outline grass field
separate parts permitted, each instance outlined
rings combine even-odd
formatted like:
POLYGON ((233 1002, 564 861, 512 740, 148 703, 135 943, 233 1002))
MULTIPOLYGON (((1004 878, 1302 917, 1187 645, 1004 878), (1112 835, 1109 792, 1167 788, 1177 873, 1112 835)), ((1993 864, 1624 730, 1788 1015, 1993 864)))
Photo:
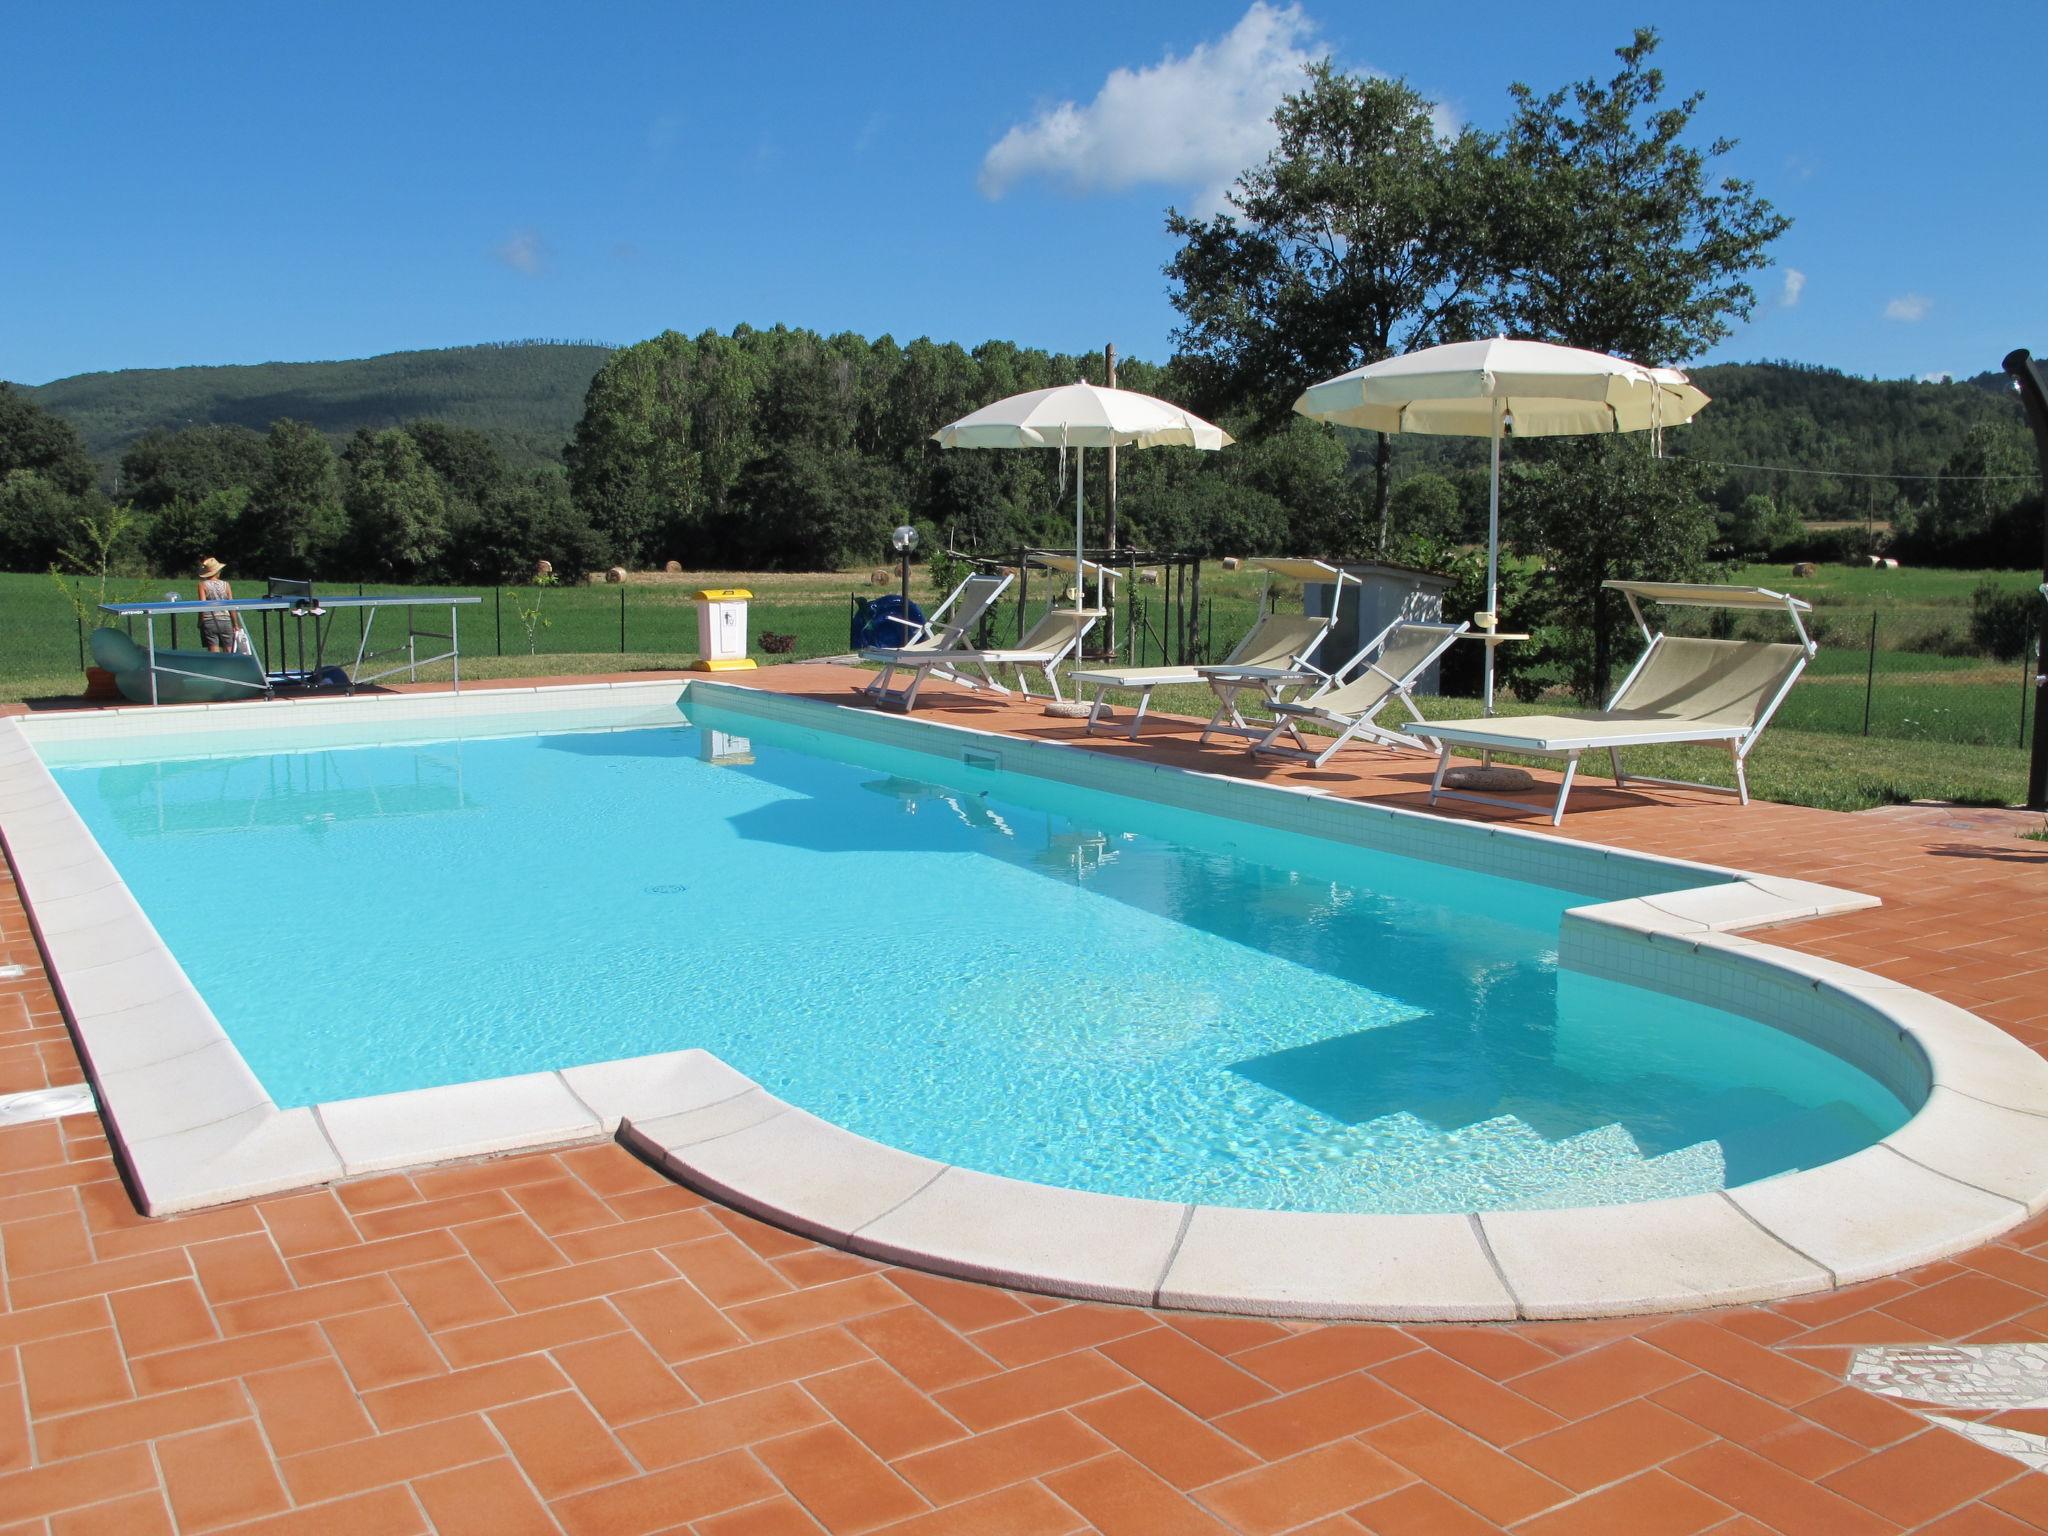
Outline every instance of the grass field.
MULTIPOLYGON (((2010 804, 2024 792, 2025 754, 2020 745, 2022 670, 2018 665, 1892 648, 1892 636, 1967 629, 1969 594, 1984 578, 2025 591, 2034 580, 2025 572, 1876 571, 1827 566, 1814 578, 1793 579, 1782 566, 1752 566, 1731 573, 1731 581, 1795 591, 1814 604, 1824 647, 1751 761, 1751 785, 1759 797, 1847 810, 1915 798, 2010 804), (1881 647, 1873 685, 1867 643, 1871 613, 1878 614, 1881 647)), ((530 635, 518 615, 532 589, 407 588, 420 594, 466 592, 482 600, 460 611, 465 676, 546 676, 677 668, 695 659, 695 589, 743 585, 755 594, 751 609, 754 654, 770 662, 759 642, 764 632, 795 636, 792 661, 846 651, 850 599, 891 590, 862 571, 808 574, 693 572, 686 577, 636 577, 622 586, 553 587, 538 594, 543 622, 530 635)), ((79 629, 73 610, 45 575, 0 574, 0 699, 71 696, 80 688, 79 629)), ((1212 564, 1203 569, 1201 630, 1219 655, 1252 622, 1264 578, 1212 564)), ((1679 748, 1632 751, 1630 765, 1664 776, 1732 783, 1725 760, 1712 751, 1679 748)), ((1158 662, 1159 590, 1140 586, 1130 593, 1152 619, 1137 659, 1158 662)), ((1159 709, 1206 716, 1211 705, 1206 689, 1162 692, 1159 709)), ((991 621, 994 644, 1014 638, 1020 618, 1017 602, 1006 599, 991 621)), ((329 650, 355 650, 358 619, 342 615, 329 633, 329 650)), ((162 597, 167 583, 127 581, 109 588, 116 598, 162 597)), ((1456 719, 1478 711, 1476 701, 1441 699, 1426 707, 1435 715, 1456 719)), ((1049 590, 1042 574, 1031 584, 1027 617, 1035 616, 1049 590)), ((935 596, 921 571, 913 572, 913 596, 929 607, 935 596)), ((1556 701, 1525 706, 1505 701, 1504 714, 1553 709, 1556 701)), ((423 628, 446 617, 425 611, 423 628)), ((194 643, 188 626, 180 627, 180 643, 194 643)))

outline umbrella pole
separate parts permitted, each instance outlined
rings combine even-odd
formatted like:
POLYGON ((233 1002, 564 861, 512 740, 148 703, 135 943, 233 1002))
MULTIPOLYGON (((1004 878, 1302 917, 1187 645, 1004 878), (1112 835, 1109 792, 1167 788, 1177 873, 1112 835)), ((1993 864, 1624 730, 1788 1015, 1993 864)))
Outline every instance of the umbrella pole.
POLYGON ((1076 448, 1075 510, 1076 565, 1074 575, 1074 607, 1078 613, 1085 605, 1084 597, 1086 580, 1083 535, 1083 500, 1085 448, 1076 448))
MULTIPOLYGON (((1488 560, 1486 599, 1486 613, 1497 616, 1497 585, 1498 580, 1501 411, 1503 407, 1492 414, 1488 560)), ((1484 713, 1491 717, 1494 712, 1494 645, 1482 640, 1484 713)), ((1498 629, 1496 616, 1493 628, 1498 629)))

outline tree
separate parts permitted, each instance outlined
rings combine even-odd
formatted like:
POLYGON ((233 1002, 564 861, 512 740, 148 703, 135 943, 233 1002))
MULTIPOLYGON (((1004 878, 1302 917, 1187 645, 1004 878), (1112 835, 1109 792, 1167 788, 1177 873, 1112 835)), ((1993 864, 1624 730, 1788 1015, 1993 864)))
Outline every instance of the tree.
POLYGON ((303 423, 283 418, 273 424, 266 440, 265 464, 243 516, 233 532, 240 549, 239 561, 245 571, 288 576, 313 575, 339 544, 345 531, 333 450, 319 432, 303 423))
POLYGON ((265 439, 247 428, 229 425, 204 425, 173 432, 158 429, 145 434, 129 447, 120 460, 121 490, 133 506, 145 513, 159 512, 178 502, 196 506, 218 491, 255 486, 266 464, 265 439))
POLYGON ((0 570, 27 571, 47 569, 72 538, 78 502, 36 471, 16 468, 0 476, 0 570))
POLYGON ((61 496, 79 496, 93 488, 98 472, 75 428, 8 384, 0 381, 0 478, 16 471, 30 471, 61 496))
POLYGON ((1698 92, 1666 105, 1664 74, 1649 62, 1660 41, 1655 30, 1641 27, 1617 53, 1622 69, 1604 86, 1592 78, 1542 96, 1519 82, 1510 89, 1516 108, 1502 148, 1510 174, 1505 218, 1509 316, 1517 332, 1653 364, 1681 364, 1731 334, 1730 320, 1748 318, 1756 299, 1748 275, 1770 266, 1768 247, 1791 226, 1747 181, 1727 176, 1714 183, 1714 164, 1736 146, 1724 137, 1701 148, 1683 141, 1703 98, 1698 92))
POLYGON ((1424 539, 1437 544, 1457 543, 1465 534, 1461 500, 1457 486, 1445 476, 1425 471, 1408 477, 1395 486, 1390 497, 1390 523, 1396 537, 1424 539))
POLYGON ((439 557, 448 539, 446 499, 441 481, 404 428, 393 428, 376 434, 359 428, 344 455, 344 508, 348 516, 354 568, 357 574, 401 582, 413 581, 439 557))
POLYGON ((1604 703, 1610 692, 1614 658, 1626 642, 1629 623, 1626 604, 1603 590, 1609 579, 1702 580, 1717 524, 1702 495, 1703 473, 1683 460, 1654 458, 1641 438, 1560 440, 1569 447, 1541 462, 1509 466, 1501 504, 1511 513, 1517 546, 1543 559, 1537 594, 1547 605, 1558 638, 1544 646, 1541 660, 1561 663, 1575 692, 1585 701, 1604 703))
MULTIPOLYGON (((1280 142, 1264 162, 1240 174, 1225 211, 1205 220, 1169 210, 1166 227, 1183 244, 1166 268, 1184 324, 1176 333, 1177 366, 1211 414, 1242 407, 1266 425, 1280 421, 1302 388, 1319 379, 1423 345, 1470 336, 1488 319, 1496 262, 1492 213, 1500 198, 1500 165, 1491 139, 1469 127, 1444 137, 1430 102, 1404 81, 1341 74, 1327 60, 1310 68, 1306 90, 1285 97, 1274 117, 1280 142)), ((1376 443, 1374 507, 1380 544, 1386 539, 1390 450, 1382 434, 1376 443)), ((1371 541, 1361 528, 1345 541, 1355 549, 1371 541)))
POLYGON ((407 423, 406 430, 423 458, 440 478, 447 493, 480 506, 503 481, 508 471, 499 450, 488 434, 472 428, 453 426, 440 421, 423 419, 407 423))
POLYGON ((251 492, 244 486, 216 490, 197 501, 176 500, 158 513, 143 536, 143 548, 152 570, 163 575, 190 576, 199 562, 226 546, 231 532, 246 511, 251 492))

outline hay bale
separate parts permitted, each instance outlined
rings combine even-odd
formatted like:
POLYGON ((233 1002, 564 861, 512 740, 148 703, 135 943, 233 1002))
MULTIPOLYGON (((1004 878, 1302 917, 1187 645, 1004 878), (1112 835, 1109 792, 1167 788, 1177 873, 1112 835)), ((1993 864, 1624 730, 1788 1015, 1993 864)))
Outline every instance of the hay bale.
POLYGON ((1224 557, 1221 562, 1223 569, 1227 571, 1235 571, 1241 568, 1243 561, 1237 557, 1224 557))
POLYGON ((683 573, 683 567, 680 561, 670 560, 664 565, 664 573, 668 575, 679 575, 683 573))
POLYGON ((554 569, 551 562, 542 558, 535 563, 535 576, 551 575, 554 569))
POLYGON ((1793 565, 1791 575, 1796 578, 1806 578, 1816 576, 1818 567, 1812 562, 1798 562, 1793 565))
POLYGON ((886 586, 898 580, 895 573, 885 569, 876 568, 871 571, 868 579, 870 585, 879 586, 886 586))
POLYGON ((619 584, 624 582, 627 574, 624 568, 619 566, 615 566, 608 569, 604 574, 604 581, 609 584, 619 584))

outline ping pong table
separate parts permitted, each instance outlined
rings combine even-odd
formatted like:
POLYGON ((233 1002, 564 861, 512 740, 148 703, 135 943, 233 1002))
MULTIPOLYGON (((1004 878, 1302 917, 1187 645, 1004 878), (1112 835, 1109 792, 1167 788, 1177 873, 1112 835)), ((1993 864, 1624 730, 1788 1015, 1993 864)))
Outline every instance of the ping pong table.
POLYGON ((348 691, 406 671, 417 682, 418 667, 448 659, 453 665, 453 691, 460 691, 460 662, 457 610, 481 602, 478 596, 316 595, 308 582, 272 578, 266 597, 217 600, 193 599, 102 603, 99 610, 114 617, 143 620, 150 679, 150 703, 158 703, 158 675, 190 676, 212 684, 245 688, 271 698, 279 686, 308 685, 324 668, 329 629, 337 612, 365 611, 355 656, 345 669, 348 691), (158 618, 226 612, 257 617, 264 639, 256 654, 262 683, 206 674, 159 662, 155 628, 158 618), (377 652, 369 649, 378 610, 385 608, 403 610, 408 624, 404 643, 377 652), (447 607, 449 628, 446 632, 418 629, 416 615, 421 608, 447 607), (282 665, 288 649, 286 619, 295 620, 298 667, 282 665), (430 655, 419 654, 418 641, 446 641, 448 648, 430 655), (404 657, 382 670, 364 673, 364 664, 404 657), (312 626, 313 664, 306 665, 307 624, 312 626), (272 647, 271 616, 276 615, 277 639, 272 647), (272 669, 265 656, 276 656, 281 664, 272 669))

